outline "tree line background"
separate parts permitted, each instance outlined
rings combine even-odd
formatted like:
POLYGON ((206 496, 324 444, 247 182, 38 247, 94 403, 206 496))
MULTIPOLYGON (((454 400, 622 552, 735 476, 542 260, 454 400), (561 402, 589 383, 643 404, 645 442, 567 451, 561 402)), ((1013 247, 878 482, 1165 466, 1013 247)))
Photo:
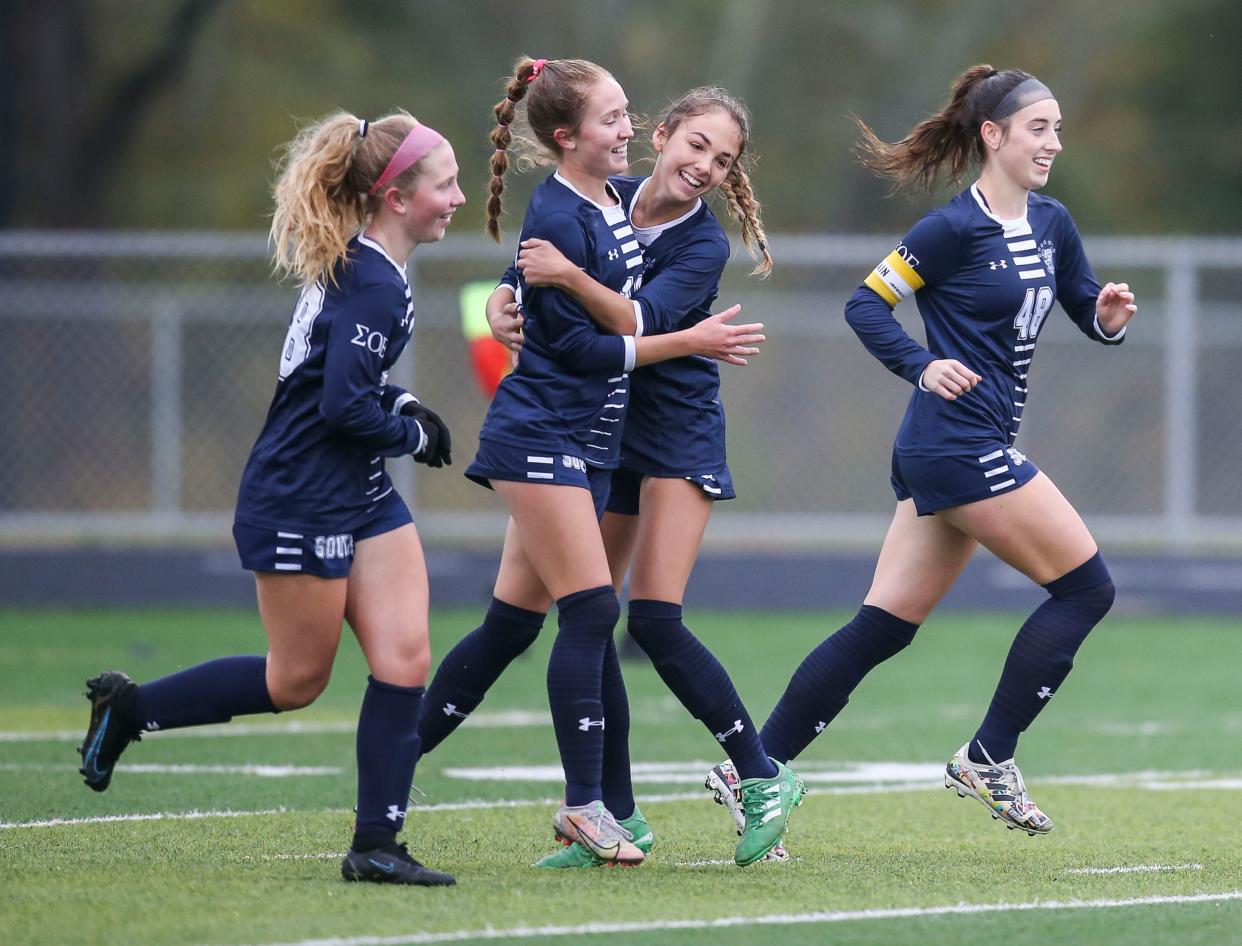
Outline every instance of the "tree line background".
MULTIPOLYGON (((699 84, 720 83, 748 102, 755 116, 756 189, 772 232, 897 232, 909 225, 917 209, 905 200, 884 200, 886 189, 851 157, 854 112, 892 141, 945 100, 952 77, 977 61, 1022 68, 1044 79, 1058 95, 1065 121, 1065 148, 1049 187, 1089 233, 1237 233, 1242 216, 1241 19, 1227 0, 1048 0, 1038 5, 976 0, 918 2, 787 0, 341 0, 0 0, 0 126, 0 228, 150 228, 259 230, 266 227, 273 157, 300 124, 338 107, 369 118, 403 106, 454 142, 469 203, 459 214, 453 232, 480 232, 493 106, 515 55, 591 58, 612 70, 640 112, 655 112, 678 92, 699 84)), ((510 207, 519 214, 527 181, 515 189, 510 207)))

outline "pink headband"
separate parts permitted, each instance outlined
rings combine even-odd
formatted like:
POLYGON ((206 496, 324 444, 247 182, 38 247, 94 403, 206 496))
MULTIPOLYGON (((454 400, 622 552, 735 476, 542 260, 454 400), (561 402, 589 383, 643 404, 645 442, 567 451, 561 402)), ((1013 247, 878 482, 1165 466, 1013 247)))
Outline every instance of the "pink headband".
POLYGON ((402 142, 368 193, 372 195, 378 194, 382 187, 408 169, 424 157, 441 142, 445 140, 443 136, 428 126, 421 124, 416 124, 402 142))

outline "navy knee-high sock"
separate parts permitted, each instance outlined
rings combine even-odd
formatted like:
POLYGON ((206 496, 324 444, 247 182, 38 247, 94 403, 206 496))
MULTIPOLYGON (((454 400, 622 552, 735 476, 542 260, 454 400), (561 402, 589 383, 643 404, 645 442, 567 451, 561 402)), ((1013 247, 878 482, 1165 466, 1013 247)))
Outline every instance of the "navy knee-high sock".
POLYGON ((426 692, 426 705, 419 728, 423 754, 430 753, 462 723, 479 705, 487 692, 513 660, 527 650, 541 631, 545 613, 520 608, 493 597, 482 624, 461 639, 442 659, 426 692))
POLYGON ((605 651, 602 676, 602 704, 607 726, 605 730, 601 773, 604 804, 617 819, 629 818, 633 813, 635 808, 628 742, 630 722, 628 699, 614 638, 610 634, 605 651))
POLYGON ((130 710, 135 728, 146 731, 171 729, 229 721, 233 716, 279 712, 271 700, 266 681, 266 658, 261 656, 231 656, 206 662, 138 686, 130 710))
POLYGON ((558 600, 559 631, 550 656, 547 678, 549 702, 556 737, 566 778, 566 805, 577 806, 602 799, 602 763, 606 720, 602 700, 602 676, 605 652, 620 612, 616 594, 610 585, 568 594, 558 600))
POLYGON ((650 658, 660 677, 688 711, 703 723, 724 747, 741 778, 769 778, 777 774, 775 767, 765 752, 758 733, 729 676, 717 659, 682 623, 682 605, 671 602, 639 599, 630 601, 628 630, 650 658))
POLYGON ((418 723, 424 692, 424 687, 403 687, 380 681, 370 676, 357 726, 356 747, 358 775, 357 815, 353 846, 355 850, 366 850, 392 842, 404 823, 416 763, 419 756, 418 723))
POLYGON ((863 605, 853 619, 825 640, 807 656, 795 672, 780 700, 761 731, 761 739, 772 758, 784 762, 797 757, 846 705, 850 695, 869 671, 910 644, 920 626, 898 618, 877 606, 863 605))
POLYGON ((1051 596, 1035 610, 1020 629, 1011 647, 999 682, 986 715, 971 743, 969 752, 971 760, 980 763, 987 761, 979 746, 997 763, 1014 757, 1018 738, 1050 700, 1071 669, 1076 652, 1089 633, 1111 608, 1115 595, 1115 588, 1103 557, 1097 552, 1089 561, 1044 586, 1051 596))

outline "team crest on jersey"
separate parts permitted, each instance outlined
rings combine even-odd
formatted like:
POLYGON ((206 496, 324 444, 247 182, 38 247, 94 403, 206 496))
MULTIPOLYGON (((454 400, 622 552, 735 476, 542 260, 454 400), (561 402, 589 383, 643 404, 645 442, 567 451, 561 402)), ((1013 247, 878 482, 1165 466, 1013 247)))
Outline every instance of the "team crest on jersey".
POLYGON ((1046 238, 1038 246, 1037 253, 1043 263, 1047 273, 1051 274, 1055 273, 1054 257, 1055 255, 1055 246, 1052 240, 1046 238))
POLYGON ((1026 456, 1012 447, 1008 447, 1006 451, 1014 466, 1020 466, 1027 460, 1026 456))

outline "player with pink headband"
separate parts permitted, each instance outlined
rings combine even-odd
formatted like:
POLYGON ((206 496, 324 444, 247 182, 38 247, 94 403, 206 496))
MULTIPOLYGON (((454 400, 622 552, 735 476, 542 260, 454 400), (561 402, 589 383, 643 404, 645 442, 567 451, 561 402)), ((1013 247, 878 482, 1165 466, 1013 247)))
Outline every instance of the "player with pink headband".
POLYGON ((371 669, 357 727, 358 792, 353 842, 340 868, 345 879, 430 886, 452 885, 455 878, 419 864, 398 841, 419 751, 418 724, 428 667, 428 578, 422 548, 412 517, 385 470, 384 458, 408 455, 436 469, 452 462, 449 431, 439 417, 408 392, 386 383, 387 374, 410 340, 415 314, 404 262, 418 245, 440 241, 454 213, 464 202, 452 147, 440 134, 400 111, 372 123, 338 112, 307 128, 288 146, 276 189, 271 235, 277 269, 296 277, 301 288, 281 351, 275 395, 242 477, 233 530, 243 567, 254 572, 268 654, 224 657, 139 685, 115 670, 87 681, 93 711, 81 751, 86 784, 96 792, 107 789, 120 754, 144 732, 229 721, 233 716, 294 710, 313 702, 328 684, 344 621, 350 624, 371 669))

